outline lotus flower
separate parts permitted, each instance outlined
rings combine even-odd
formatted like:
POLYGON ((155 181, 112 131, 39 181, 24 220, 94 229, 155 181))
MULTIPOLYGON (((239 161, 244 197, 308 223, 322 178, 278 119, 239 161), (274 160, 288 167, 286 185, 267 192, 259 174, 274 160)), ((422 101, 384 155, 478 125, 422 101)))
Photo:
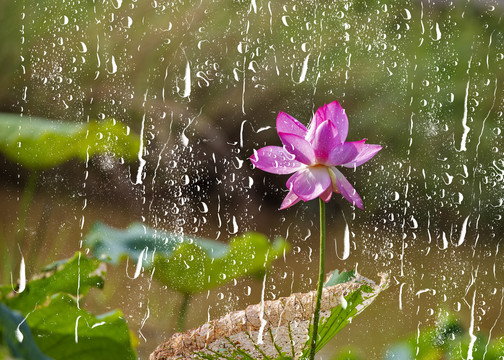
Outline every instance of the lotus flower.
POLYGON ((308 201, 319 197, 326 203, 331 199, 333 192, 341 193, 346 200, 363 210, 363 204, 362 200, 354 188, 336 166, 354 168, 361 165, 371 159, 376 153, 382 149, 381 145, 365 144, 366 139, 354 142, 345 142, 348 132, 348 119, 339 102, 335 101, 318 109, 312 119, 308 128, 291 116, 283 112, 279 113, 276 123, 277 131, 283 146, 266 146, 254 152, 250 159, 257 168, 270 173, 279 174, 294 174, 288 179, 286 184, 289 191, 282 203, 280 209, 288 208, 301 200, 308 201))

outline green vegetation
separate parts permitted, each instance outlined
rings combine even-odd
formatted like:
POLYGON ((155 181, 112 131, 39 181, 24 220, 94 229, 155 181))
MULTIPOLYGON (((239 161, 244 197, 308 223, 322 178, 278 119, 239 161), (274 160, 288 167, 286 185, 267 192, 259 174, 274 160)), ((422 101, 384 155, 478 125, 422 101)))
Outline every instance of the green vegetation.
MULTIPOLYGON (((498 336, 491 339, 486 335, 482 333, 475 333, 472 337, 467 329, 463 327, 459 319, 449 314, 444 314, 438 321, 437 325, 422 329, 417 334, 413 334, 404 340, 390 345, 382 359, 387 360, 453 360, 466 358, 470 352, 473 359, 500 360, 504 351, 504 337, 498 336)), ((346 349, 334 356, 331 360, 363 360, 358 351, 351 349, 346 349)))
POLYGON ((81 124, 36 118, 25 119, 16 115, 0 114, 0 152, 12 161, 17 163, 31 170, 38 170, 52 168, 73 158, 77 158, 82 161, 86 161, 95 154, 105 154, 127 160, 134 160, 139 151, 140 145, 138 135, 129 132, 126 126, 111 119, 101 122, 93 121, 81 124))
MULTIPOLYGON (((350 180, 363 185, 357 191, 369 199, 367 209, 375 212, 400 213, 405 201, 387 202, 396 191, 402 194, 408 182, 408 194, 427 193, 407 200, 418 211, 417 220, 431 208, 432 227, 448 220, 460 222, 477 206, 478 183, 482 184, 481 203, 491 203, 495 197, 500 165, 498 155, 503 93, 498 86, 504 78, 504 40, 500 18, 503 8, 479 2, 424 4, 420 1, 362 0, 317 4, 301 2, 287 5, 275 2, 253 5, 248 1, 223 0, 215 2, 135 3, 109 1, 76 5, 41 2, 25 8, 19 2, 0 4, 0 40, 3 45, 0 54, 1 76, 0 105, 10 111, 83 123, 87 117, 112 116, 138 132, 146 125, 150 156, 158 153, 167 140, 168 127, 172 128, 172 142, 186 135, 195 147, 194 157, 209 158, 211 153, 229 154, 227 142, 243 142, 242 158, 248 157, 254 148, 279 142, 272 130, 253 135, 252 130, 274 125, 277 111, 284 110, 307 124, 316 106, 339 99, 349 115, 354 141, 366 136, 386 148, 379 155, 380 161, 365 166, 373 175, 370 183, 368 171, 357 171, 350 180), (303 82, 301 74, 305 61, 307 65, 303 82), (190 76, 190 88, 184 82, 190 76)), ((490 206, 481 206, 481 219, 494 219, 490 206)), ((153 169, 147 169, 147 177, 153 177, 153 169)))
POLYGON ((228 244, 208 239, 204 239, 193 236, 176 234, 150 228, 139 223, 133 224, 125 230, 119 230, 98 223, 91 228, 85 239, 85 244, 91 248, 95 257, 116 264, 127 258, 145 268, 150 269, 157 268, 153 276, 170 288, 185 294, 194 294, 223 284, 245 275, 262 275, 271 262, 288 250, 288 246, 284 239, 278 239, 271 244, 264 235, 256 233, 248 233, 229 239, 228 244))
POLYGON ((288 251, 288 245, 284 239, 277 239, 271 244, 264 235, 256 233, 247 233, 230 239, 227 244, 211 240, 153 229, 139 223, 133 224, 125 230, 120 230, 98 223, 93 226, 85 238, 85 244, 92 249, 93 255, 98 259, 116 264, 127 258, 137 264, 136 277, 143 268, 154 271, 154 277, 169 288, 184 294, 184 302, 180 313, 179 330, 184 330, 184 319, 190 295, 225 284, 239 277, 247 275, 263 275, 272 261, 288 251))
POLYGON ((67 359, 88 360, 105 358, 110 359, 136 359, 132 338, 125 320, 119 310, 96 316, 81 308, 80 304, 91 288, 102 288, 104 284, 105 267, 97 260, 86 257, 77 252, 73 258, 50 265, 41 273, 26 283, 24 288, 17 287, 13 289, 10 285, 0 286, 0 357, 9 353, 16 358, 27 360, 67 359))

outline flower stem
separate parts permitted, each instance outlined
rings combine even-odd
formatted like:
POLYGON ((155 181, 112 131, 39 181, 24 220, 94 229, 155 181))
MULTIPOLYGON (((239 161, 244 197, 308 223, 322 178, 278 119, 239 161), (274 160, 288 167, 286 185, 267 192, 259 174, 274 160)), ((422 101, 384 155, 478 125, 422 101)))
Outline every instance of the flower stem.
POLYGON ((31 171, 27 182, 24 189, 21 199, 17 225, 15 239, 18 245, 20 241, 24 246, 24 237, 26 222, 30 208, 36 189, 38 175, 38 171, 31 171))
POLYGON ((188 307, 191 299, 191 295, 186 293, 184 294, 183 295, 183 300, 177 321, 177 326, 176 331, 178 332, 182 332, 185 330, 185 326, 188 307))
POLYGON ((320 214, 320 247, 319 274, 317 292, 315 311, 314 315, 313 328, 311 336, 311 342, 309 359, 314 360, 315 356, 317 339, 318 335, 318 329, 320 314, 321 300, 324 281, 325 273, 324 266, 325 268, 325 240, 326 236, 325 221, 325 204, 323 200, 319 198, 320 214))

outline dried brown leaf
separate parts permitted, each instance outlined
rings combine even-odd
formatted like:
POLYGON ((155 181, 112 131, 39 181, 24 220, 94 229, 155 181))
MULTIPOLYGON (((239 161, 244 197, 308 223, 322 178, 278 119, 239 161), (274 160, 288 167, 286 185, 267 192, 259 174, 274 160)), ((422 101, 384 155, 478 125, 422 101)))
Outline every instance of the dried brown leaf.
MULTIPOLYGON (((255 358, 259 359, 263 358, 262 352, 271 358, 279 355, 272 341, 290 356, 298 357, 308 337, 309 326, 315 309, 316 291, 305 293, 295 293, 290 296, 249 306, 245 309, 229 313, 222 317, 206 323, 199 327, 183 333, 176 333, 166 342, 160 345, 150 356, 150 360, 195 359, 195 352, 221 351, 225 349, 233 349, 234 346, 245 351, 255 358), (295 354, 290 354, 293 347, 295 354)), ((387 280, 385 275, 380 274, 381 278, 380 285, 359 275, 352 281, 324 288, 321 303, 321 319, 329 316, 331 310, 341 304, 344 297, 357 290, 363 285, 371 286, 376 294, 386 287, 387 280)), ((371 303, 375 297, 370 297, 361 304, 357 310, 359 312, 371 303)))

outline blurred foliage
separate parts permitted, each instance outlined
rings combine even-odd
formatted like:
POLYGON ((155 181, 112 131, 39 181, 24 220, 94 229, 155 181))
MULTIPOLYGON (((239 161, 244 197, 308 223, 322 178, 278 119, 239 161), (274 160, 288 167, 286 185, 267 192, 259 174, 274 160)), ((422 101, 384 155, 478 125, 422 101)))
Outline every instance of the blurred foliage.
POLYGON ((18 116, 9 114, 0 114, 0 150, 7 158, 32 170, 44 169, 54 167, 74 157, 78 157, 81 161, 85 161, 95 154, 102 153, 132 161, 137 156, 140 146, 138 135, 129 132, 126 126, 111 119, 99 123, 95 121, 83 124, 79 124, 36 118, 24 119, 18 116))
MULTIPOLYGON (((503 101, 504 32, 500 22, 502 10, 499 6, 477 1, 427 3, 419 1, 363 0, 315 4, 305 0, 286 5, 276 2, 222 0, 205 2, 179 1, 75 1, 61 3, 44 1, 28 6, 19 1, 0 4, 0 65, 4 70, 0 76, 0 108, 6 110, 82 123, 86 117, 102 119, 112 116, 138 130, 145 124, 147 142, 148 176, 153 176, 156 155, 171 131, 177 135, 170 145, 175 149, 180 139, 191 139, 191 146, 201 150, 196 157, 207 158, 213 153, 230 154, 227 142, 243 145, 239 157, 246 158, 254 148, 279 141, 272 129, 255 134, 258 129, 274 125, 276 114, 282 109, 307 124, 314 109, 326 102, 339 99, 350 116, 350 141, 367 137, 369 142, 385 145, 377 161, 350 175, 369 208, 380 216, 405 217, 412 222, 426 220, 428 207, 432 228, 439 224, 439 237, 445 224, 461 223, 468 214, 472 215, 470 225, 475 225, 477 215, 493 221, 496 195, 502 193, 502 173, 504 166, 500 147, 503 101), (403 216, 404 208, 414 209, 403 216)), ((269 176, 255 172, 257 191, 261 190, 261 179, 269 176)), ((496 222, 487 229, 492 231, 502 223, 496 222)), ((271 179, 283 188, 283 179, 271 179)))
POLYGON ((62 359, 88 360, 106 357, 108 359, 137 359, 132 344, 132 337, 122 313, 118 310, 96 316, 81 308, 79 303, 92 287, 102 288, 105 268, 98 260, 88 258, 77 252, 73 258, 50 265, 40 274, 25 284, 21 283, 14 289, 9 285, 0 287, 0 348, 7 346, 14 357, 25 360, 62 359), (21 334, 16 331, 19 325, 21 334))
POLYGON ((0 333, 3 337, 0 341, 0 359, 4 360, 10 358, 9 354, 17 359, 32 360, 50 360, 50 358, 43 354, 35 342, 29 327, 24 320, 24 318, 20 313, 13 311, 1 303, 0 304, 0 333), (22 342, 18 341, 21 337, 22 342))
MULTIPOLYGON (((422 329, 417 334, 413 334, 407 339, 394 344, 390 345, 382 359, 387 360, 452 360, 465 358, 470 354, 472 359, 500 360, 504 351, 504 337, 495 337, 491 339, 487 336, 481 333, 472 334, 463 327, 459 319, 449 314, 444 314, 440 318, 435 326, 422 329)), ((330 359, 335 360, 357 360, 364 359, 356 350, 348 348, 339 352, 330 359)))
POLYGON ((332 286, 350 281, 354 278, 355 278, 355 272, 354 270, 346 272, 341 272, 340 274, 339 270, 334 270, 332 274, 329 279, 328 279, 324 285, 324 287, 332 286))
POLYGON ((136 277, 144 267, 150 270, 155 268, 154 277, 170 288, 185 294, 194 294, 229 282, 236 278, 247 275, 260 275, 264 273, 272 261, 288 251, 288 245, 284 239, 277 238, 273 243, 269 242, 266 236, 256 233, 248 233, 231 238, 227 244, 208 239, 204 239, 193 236, 177 234, 149 228, 140 223, 136 223, 124 230, 114 229, 98 222, 90 230, 85 239, 85 244, 92 249, 93 255, 100 260, 107 261, 117 264, 122 260, 127 258, 136 263, 136 277))

